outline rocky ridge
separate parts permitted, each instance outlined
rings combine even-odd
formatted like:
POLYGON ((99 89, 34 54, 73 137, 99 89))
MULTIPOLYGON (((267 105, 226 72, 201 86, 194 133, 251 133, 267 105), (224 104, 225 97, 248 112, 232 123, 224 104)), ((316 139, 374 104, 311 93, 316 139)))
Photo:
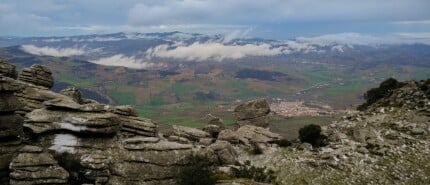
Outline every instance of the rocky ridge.
POLYGON ((269 156, 242 156, 253 162, 254 166, 267 166, 277 173, 276 184, 428 184, 430 175, 430 118, 430 80, 423 81, 406 81, 402 86, 395 89, 375 102, 368 106, 366 110, 360 112, 347 114, 342 119, 322 128, 322 134, 327 137, 327 145, 322 147, 314 147, 306 143, 295 142, 292 146, 274 153, 269 156))

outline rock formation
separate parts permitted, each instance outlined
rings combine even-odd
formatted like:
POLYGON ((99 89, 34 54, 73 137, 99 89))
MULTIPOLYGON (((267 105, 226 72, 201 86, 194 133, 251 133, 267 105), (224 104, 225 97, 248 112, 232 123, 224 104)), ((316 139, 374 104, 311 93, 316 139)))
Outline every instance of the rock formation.
POLYGON ((51 88, 53 85, 53 80, 52 73, 50 69, 44 66, 37 64, 35 64, 28 68, 23 69, 21 73, 19 75, 19 80, 25 82, 31 83, 35 85, 42 86, 47 88, 51 88))
POLYGON ((261 99, 257 100, 251 101, 238 105, 234 110, 234 112, 236 119, 236 123, 237 127, 239 127, 245 125, 252 125, 262 127, 268 127, 269 125, 267 118, 267 116, 270 112, 270 107, 268 103, 265 99, 261 99))

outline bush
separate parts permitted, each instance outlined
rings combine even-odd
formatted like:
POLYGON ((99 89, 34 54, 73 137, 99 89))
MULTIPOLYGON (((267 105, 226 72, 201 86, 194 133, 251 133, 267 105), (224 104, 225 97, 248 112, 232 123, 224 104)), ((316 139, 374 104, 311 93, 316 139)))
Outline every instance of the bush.
POLYGON ((358 110, 364 110, 369 106, 376 102, 382 98, 387 96, 391 94, 394 89, 402 87, 404 84, 400 82, 393 78, 389 78, 381 83, 378 88, 373 88, 369 90, 364 94, 364 98, 366 101, 365 103, 357 107, 358 110))
POLYGON ((210 168, 210 164, 209 162, 210 160, 205 157, 198 155, 190 155, 186 160, 190 162, 191 163, 187 166, 180 169, 178 174, 177 181, 179 185, 213 185, 217 182, 210 168))
POLYGON ((321 128, 319 125, 311 124, 305 126, 299 130, 299 138, 301 142, 306 142, 312 144, 312 145, 317 147, 320 146, 324 146, 327 144, 326 141, 326 136, 322 135, 321 132, 321 128))
POLYGON ((241 166, 238 168, 232 168, 232 172, 234 177, 236 178, 240 178, 251 179, 258 182, 268 183, 272 183, 276 178, 273 170, 269 170, 263 167, 258 167, 246 165, 247 166, 241 166))

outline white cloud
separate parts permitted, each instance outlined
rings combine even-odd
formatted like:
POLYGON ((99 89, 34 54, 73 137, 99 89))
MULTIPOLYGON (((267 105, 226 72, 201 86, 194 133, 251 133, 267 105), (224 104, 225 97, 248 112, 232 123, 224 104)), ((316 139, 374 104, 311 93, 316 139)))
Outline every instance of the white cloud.
POLYGON ((137 69, 157 68, 165 67, 163 66, 165 65, 161 63, 159 64, 148 62, 146 62, 133 56, 129 57, 126 56, 122 54, 118 54, 110 57, 107 57, 94 60, 90 60, 89 62, 101 65, 112 66, 120 66, 137 69))
POLYGON ((180 59, 188 61, 199 61, 210 60, 221 61, 227 59, 238 59, 251 56, 273 56, 283 54, 285 48, 278 47, 274 48, 269 44, 257 44, 235 45, 227 45, 220 43, 211 42, 207 43, 199 43, 197 42, 190 45, 183 45, 172 48, 171 46, 167 45, 160 45, 153 48, 148 49, 146 53, 148 57, 152 57, 169 58, 180 59))
POLYGON ((39 47, 32 45, 22 45, 21 48, 24 51, 31 54, 43 56, 45 55, 48 56, 63 57, 81 55, 85 54, 85 53, 84 49, 80 48, 61 48, 43 47, 39 47))

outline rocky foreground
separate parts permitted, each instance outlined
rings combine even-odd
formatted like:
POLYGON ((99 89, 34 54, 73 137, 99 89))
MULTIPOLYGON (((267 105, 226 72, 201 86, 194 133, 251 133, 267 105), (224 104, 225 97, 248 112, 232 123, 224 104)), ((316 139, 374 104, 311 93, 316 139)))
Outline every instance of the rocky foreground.
POLYGON ((364 111, 346 116, 341 120, 319 130, 313 138, 317 141, 300 140, 289 142, 268 129, 268 116, 271 111, 268 103, 264 99, 247 102, 235 107, 236 126, 233 130, 225 128, 222 119, 209 115, 207 127, 199 129, 173 125, 173 132, 163 134, 158 132, 156 123, 148 119, 139 117, 132 106, 113 106, 101 104, 93 100, 83 98, 76 88, 70 87, 58 93, 52 92, 53 79, 50 70, 43 66, 35 65, 18 73, 13 65, 0 60, 0 184, 21 185, 46 184, 68 184, 121 185, 217 184, 222 185, 241 184, 245 185, 272 184, 428 184, 430 180, 430 81, 414 82, 407 82, 387 92, 375 102, 369 103, 364 111))
MULTIPOLYGON (((238 159, 238 147, 259 147, 263 149, 277 147, 276 142, 282 139, 279 135, 273 133, 265 128, 268 124, 266 115, 271 111, 266 100, 254 101, 237 108, 238 123, 245 126, 235 130, 226 130, 220 118, 211 117, 207 126, 202 129, 174 126, 174 132, 163 135, 157 131, 157 124, 148 119, 138 117, 135 109, 130 106, 116 106, 104 105, 92 100, 84 99, 76 88, 71 87, 63 90, 59 93, 52 92, 53 79, 50 69, 40 65, 34 65, 18 74, 14 66, 4 61, 0 62, 0 184, 22 185, 39 184, 107 184, 114 185, 177 184, 182 169, 187 168, 191 165, 192 156, 200 156, 207 160, 211 170, 221 166, 240 165, 238 159)), ((220 183, 227 184, 228 180, 220 183)))

